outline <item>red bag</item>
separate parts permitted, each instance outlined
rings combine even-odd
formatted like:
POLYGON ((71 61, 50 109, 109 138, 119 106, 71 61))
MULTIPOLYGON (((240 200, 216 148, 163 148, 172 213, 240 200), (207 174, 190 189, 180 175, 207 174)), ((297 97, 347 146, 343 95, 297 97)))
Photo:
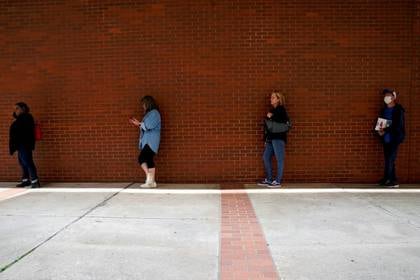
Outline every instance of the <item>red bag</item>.
POLYGON ((34 132, 35 140, 35 141, 39 141, 42 140, 42 131, 39 123, 37 122, 35 122, 34 132))

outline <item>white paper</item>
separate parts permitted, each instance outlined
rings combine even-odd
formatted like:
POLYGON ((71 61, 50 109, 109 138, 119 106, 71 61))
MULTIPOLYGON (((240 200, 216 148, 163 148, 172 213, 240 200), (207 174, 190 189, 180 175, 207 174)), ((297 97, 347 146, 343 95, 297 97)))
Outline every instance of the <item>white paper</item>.
POLYGON ((390 126, 392 121, 390 120, 389 120, 382 118, 378 118, 376 125, 375 130, 378 131, 382 128, 382 129, 386 128, 390 126))

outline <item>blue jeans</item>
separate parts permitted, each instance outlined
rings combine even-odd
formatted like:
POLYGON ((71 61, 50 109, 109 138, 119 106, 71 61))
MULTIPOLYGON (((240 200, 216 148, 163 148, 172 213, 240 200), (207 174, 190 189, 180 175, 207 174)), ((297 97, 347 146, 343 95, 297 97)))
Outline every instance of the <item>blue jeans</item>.
POLYGON ((270 142, 266 142, 265 144, 265 148, 263 156, 264 165, 266 173, 266 179, 272 181, 273 176, 272 167, 272 156, 275 155, 277 162, 277 172, 276 181, 280 183, 281 183, 282 178, 283 174, 284 158, 285 154, 285 142, 279 139, 275 139, 270 142))
POLYGON ((395 163, 397 156, 398 146, 400 145, 393 143, 385 143, 383 144, 384 150, 384 157, 385 161, 384 168, 384 179, 387 180, 391 180, 389 181, 394 182, 397 180, 396 176, 395 167, 395 163))
POLYGON ((34 181, 38 180, 37 170, 33 160, 32 150, 29 149, 22 146, 18 148, 18 160, 20 165, 22 169, 22 181, 26 180, 31 179, 34 181))

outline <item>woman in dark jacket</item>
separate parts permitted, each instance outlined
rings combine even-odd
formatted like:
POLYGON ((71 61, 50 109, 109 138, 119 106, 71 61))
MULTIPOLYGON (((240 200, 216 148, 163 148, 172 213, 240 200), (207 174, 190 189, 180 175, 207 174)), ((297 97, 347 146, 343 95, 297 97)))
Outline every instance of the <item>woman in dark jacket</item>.
MULTIPOLYGON (((277 188, 281 187, 281 183, 283 172, 284 161, 285 151, 285 145, 287 141, 287 132, 273 133, 267 130, 267 126, 265 129, 265 148, 263 156, 264 165, 266 174, 266 178, 258 184, 272 188, 277 188), (272 163, 272 158, 274 154, 277 161, 277 175, 275 180, 273 180, 272 163)), ((271 95, 271 108, 266 117, 269 119, 279 123, 289 123, 289 118, 285 108, 285 96, 278 92, 273 92, 271 95)))
POLYGON ((18 154, 18 160, 22 170, 22 182, 16 186, 21 187, 32 186, 32 188, 36 188, 40 187, 39 178, 38 180, 37 170, 33 160, 33 151, 35 148, 35 136, 34 132, 35 124, 33 117, 29 112, 30 110, 26 103, 20 102, 15 105, 15 110, 13 114, 15 120, 11 125, 10 129, 9 148, 10 155, 13 155, 17 150, 18 154))
POLYGON ((404 116, 405 110, 401 105, 397 103, 397 95, 395 91, 388 89, 384 89, 383 92, 385 104, 380 113, 381 118, 388 120, 389 126, 381 127, 378 132, 382 139, 385 163, 384 166, 384 176, 379 183, 379 185, 394 188, 399 187, 396 176, 395 165, 396 158, 399 145, 404 141, 405 135, 405 123, 404 116))

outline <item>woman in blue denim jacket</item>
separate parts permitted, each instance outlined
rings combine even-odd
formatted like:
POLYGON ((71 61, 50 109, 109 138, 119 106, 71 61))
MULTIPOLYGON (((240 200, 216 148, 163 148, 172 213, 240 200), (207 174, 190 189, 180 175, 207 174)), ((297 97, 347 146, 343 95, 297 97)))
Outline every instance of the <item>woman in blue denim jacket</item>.
POLYGON ((144 96, 141 100, 142 106, 145 114, 143 119, 141 122, 134 118, 131 118, 130 121, 133 125, 138 127, 140 131, 139 142, 139 148, 141 151, 138 160, 146 176, 146 182, 140 186, 143 188, 156 188, 157 186, 155 179, 156 170, 154 161, 154 157, 158 152, 160 143, 161 127, 161 118, 157 104, 152 96, 144 96))

